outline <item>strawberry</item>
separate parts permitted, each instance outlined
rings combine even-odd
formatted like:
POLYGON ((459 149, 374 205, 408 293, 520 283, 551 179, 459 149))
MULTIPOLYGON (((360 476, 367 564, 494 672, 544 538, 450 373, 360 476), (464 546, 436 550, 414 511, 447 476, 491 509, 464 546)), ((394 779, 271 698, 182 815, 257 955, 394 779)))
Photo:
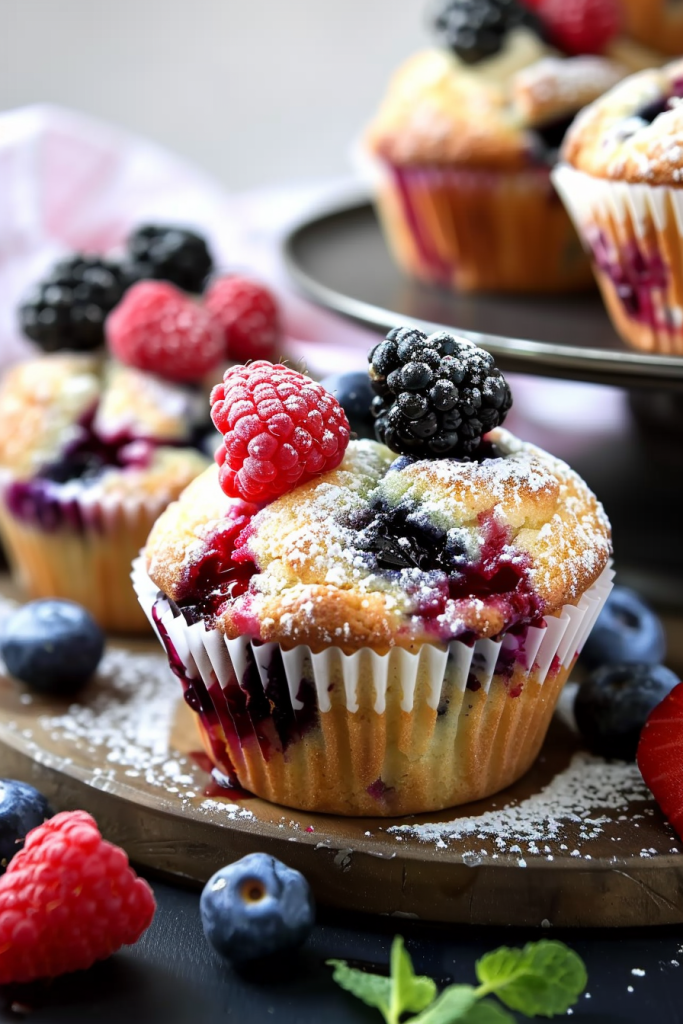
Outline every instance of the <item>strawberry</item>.
POLYGON ((645 782, 652 792, 660 807, 678 833, 683 839, 683 683, 679 683, 650 714, 642 731, 637 753, 637 762, 645 782))

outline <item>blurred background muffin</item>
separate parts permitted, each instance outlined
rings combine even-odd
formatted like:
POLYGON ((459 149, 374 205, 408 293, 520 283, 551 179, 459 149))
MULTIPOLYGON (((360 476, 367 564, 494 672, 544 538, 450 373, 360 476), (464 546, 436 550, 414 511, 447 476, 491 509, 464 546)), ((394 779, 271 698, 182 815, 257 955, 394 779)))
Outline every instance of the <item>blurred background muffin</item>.
MULTIPOLYGON (((615 84, 627 71, 621 64, 599 55, 565 56, 546 40, 562 40, 561 31, 515 0, 447 0, 432 11, 432 25, 440 46, 414 55, 394 76, 378 113, 366 134, 366 148, 371 157, 378 209, 391 247, 402 268, 420 279, 469 291, 549 291, 582 288, 590 284, 590 270, 573 228, 551 185, 550 170, 565 132, 577 111, 615 84)), ((596 27, 592 37, 571 37, 566 46, 603 47, 614 32, 613 24, 596 27)))
POLYGON ((683 60, 659 69, 652 69, 633 75, 584 111, 570 130, 563 149, 563 162, 555 171, 555 181, 593 257, 595 273, 615 328, 627 343, 644 351, 683 354, 683 144, 683 60))

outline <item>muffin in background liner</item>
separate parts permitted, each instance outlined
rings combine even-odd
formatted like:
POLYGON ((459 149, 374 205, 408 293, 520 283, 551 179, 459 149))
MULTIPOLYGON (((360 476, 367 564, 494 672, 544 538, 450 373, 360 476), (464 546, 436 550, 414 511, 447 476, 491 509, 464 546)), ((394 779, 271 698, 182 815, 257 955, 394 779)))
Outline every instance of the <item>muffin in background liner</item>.
POLYGON ((552 171, 553 182, 573 220, 586 249, 592 257, 594 271, 614 327, 626 343, 639 350, 667 354, 683 354, 683 190, 665 185, 651 185, 599 178, 562 163, 552 171))
POLYGON ((613 571, 610 564, 574 606, 566 604, 556 616, 546 616, 543 626, 508 632, 502 640, 452 641, 447 647, 425 644, 415 654, 399 648, 381 656, 368 647, 348 656, 336 647, 314 653, 303 644, 287 650, 275 643, 254 643, 245 638, 227 640, 219 629, 207 629, 203 620, 190 626, 150 580, 141 557, 133 563, 132 580, 141 604, 167 652, 172 669, 182 683, 186 701, 195 712, 205 750, 218 769, 261 798, 301 810, 360 816, 393 816, 432 811, 480 799, 510 785, 527 771, 539 752, 562 687, 612 587, 613 571))
POLYGON ((374 160, 373 184, 378 214, 390 248, 401 269, 427 283, 445 285, 464 292, 493 291, 546 292, 585 289, 593 283, 590 267, 570 219, 555 193, 548 168, 540 166, 517 171, 421 165, 395 166, 374 160))
POLYGON ((103 628, 116 632, 147 632, 148 626, 130 583, 130 563, 140 550, 158 516, 179 491, 149 495, 115 494, 97 485, 86 487, 78 481, 58 486, 43 480, 44 493, 39 502, 33 500, 23 481, 15 481, 9 472, 0 473, 0 533, 15 578, 30 599, 54 597, 73 600, 87 608, 103 628))

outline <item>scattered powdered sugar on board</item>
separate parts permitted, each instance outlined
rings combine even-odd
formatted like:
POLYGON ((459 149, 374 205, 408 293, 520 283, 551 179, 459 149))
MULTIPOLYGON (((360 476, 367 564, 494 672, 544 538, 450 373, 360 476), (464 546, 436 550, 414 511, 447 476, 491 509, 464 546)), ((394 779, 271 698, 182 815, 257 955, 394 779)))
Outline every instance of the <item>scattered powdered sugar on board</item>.
POLYGON ((105 788, 108 781, 143 779, 147 785, 163 789, 165 794, 185 805, 189 803, 205 812, 220 810, 231 820, 253 817, 253 812, 225 800, 206 799, 197 801, 204 783, 196 774, 191 759, 169 749, 169 740, 177 703, 172 695, 180 692, 163 656, 110 649, 101 663, 93 696, 83 703, 73 703, 63 714, 42 716, 38 723, 55 741, 66 740, 92 755, 101 754, 102 766, 94 769, 99 785, 105 788))
POLYGON ((441 849, 450 840, 476 839, 483 840, 492 839, 500 852, 521 853, 520 841, 528 844, 524 854, 549 856, 551 849, 536 845, 563 839, 567 823, 579 824, 579 838, 589 840, 601 834, 604 825, 615 819, 602 813, 593 817, 592 811, 626 811, 628 803, 651 800, 651 796, 636 765, 620 762, 606 762, 582 751, 574 755, 569 765, 538 793, 525 800, 474 816, 457 818, 448 822, 398 825, 388 829, 389 833, 407 835, 425 842, 433 842, 441 849))

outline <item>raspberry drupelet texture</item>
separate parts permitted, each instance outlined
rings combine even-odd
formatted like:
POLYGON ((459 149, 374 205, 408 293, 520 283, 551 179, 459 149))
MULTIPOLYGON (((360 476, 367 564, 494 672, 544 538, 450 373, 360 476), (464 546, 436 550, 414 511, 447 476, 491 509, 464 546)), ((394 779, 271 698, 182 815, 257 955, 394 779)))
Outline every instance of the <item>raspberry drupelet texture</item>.
POLYGON ((302 374, 284 366, 261 360, 246 366, 235 366, 226 371, 223 382, 214 388, 211 395, 211 413, 214 424, 223 435, 223 443, 216 453, 221 487, 229 497, 241 497, 250 502, 261 503, 269 501, 324 472, 334 469, 341 463, 349 441, 350 430, 346 415, 336 399, 319 384, 302 374))
POLYGON ((270 359, 276 354, 275 350, 280 334, 279 316, 277 304, 272 294, 264 285, 250 279, 235 275, 217 279, 206 292, 205 305, 220 324, 224 332, 225 354, 228 359, 241 362, 251 359, 270 359))
POLYGON ((502 423, 512 404, 510 389, 490 354, 464 339, 440 331, 429 336, 414 328, 393 329, 369 354, 371 383, 377 395, 373 403, 377 439, 399 454, 431 458, 471 457, 479 447, 483 436, 502 423))
POLYGON ((183 382, 197 380, 215 368, 222 357, 224 347, 221 329, 211 314, 173 285, 163 281, 142 281, 129 289, 123 300, 107 318, 106 327, 107 341, 112 352, 121 362, 175 381, 183 382))
POLYGON ((106 958, 124 945, 135 943, 150 924, 154 914, 155 902, 149 885, 135 875, 123 850, 103 840, 93 818, 83 811, 60 813, 28 834, 24 848, 13 858, 0 882, 0 984, 21 983, 88 968, 96 961, 106 958))

